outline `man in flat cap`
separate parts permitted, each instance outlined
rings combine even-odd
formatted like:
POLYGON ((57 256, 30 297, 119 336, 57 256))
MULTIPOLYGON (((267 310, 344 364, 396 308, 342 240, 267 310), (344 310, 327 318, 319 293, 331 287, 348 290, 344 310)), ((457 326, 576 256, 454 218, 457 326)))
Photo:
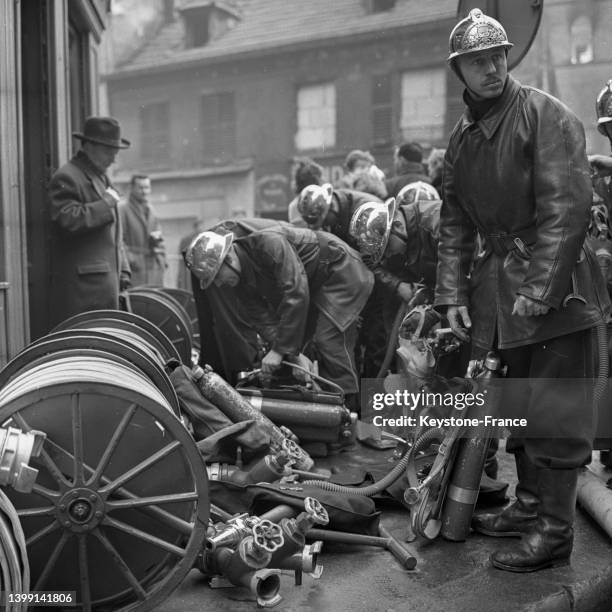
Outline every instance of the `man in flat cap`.
POLYGON ((53 241, 51 256, 51 322, 56 324, 75 314, 89 310, 118 308, 118 293, 129 286, 130 272, 128 261, 124 250, 120 220, 117 210, 119 195, 106 174, 120 149, 129 148, 130 142, 121 137, 119 123, 112 117, 89 117, 85 122, 83 130, 72 135, 81 141, 81 149, 63 166, 52 175, 49 188, 53 241))

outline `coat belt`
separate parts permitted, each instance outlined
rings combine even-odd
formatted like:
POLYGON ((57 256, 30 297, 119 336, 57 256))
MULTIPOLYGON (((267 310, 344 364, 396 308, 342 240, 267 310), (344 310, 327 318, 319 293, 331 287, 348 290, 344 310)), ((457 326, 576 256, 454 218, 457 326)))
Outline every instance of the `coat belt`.
POLYGON ((483 234, 485 242, 485 248, 489 249, 499 256, 503 257, 513 250, 519 250, 523 256, 528 256, 529 252, 527 247, 535 242, 537 237, 537 232, 535 227, 531 226, 512 233, 503 233, 483 234))

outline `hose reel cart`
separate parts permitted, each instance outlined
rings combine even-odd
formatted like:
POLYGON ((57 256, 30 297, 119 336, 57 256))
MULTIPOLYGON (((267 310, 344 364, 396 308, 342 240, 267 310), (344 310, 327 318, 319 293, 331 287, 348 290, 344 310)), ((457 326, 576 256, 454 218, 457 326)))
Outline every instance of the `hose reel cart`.
POLYGON ((0 372, 0 426, 45 432, 47 436, 41 455, 31 463, 40 472, 31 493, 7 492, 23 526, 31 572, 31 590, 76 591, 76 602, 64 607, 85 610, 150 610, 163 601, 184 578, 202 547, 208 522, 208 492, 206 471, 195 442, 179 418, 177 399, 162 367, 167 358, 176 358, 176 348, 158 329, 128 313, 104 311, 79 315, 61 324, 61 329, 28 347, 0 372))

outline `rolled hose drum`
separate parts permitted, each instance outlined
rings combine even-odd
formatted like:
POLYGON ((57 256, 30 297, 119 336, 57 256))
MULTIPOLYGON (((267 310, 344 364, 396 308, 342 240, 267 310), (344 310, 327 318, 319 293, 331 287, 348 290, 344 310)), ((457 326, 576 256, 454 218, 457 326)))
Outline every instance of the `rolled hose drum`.
POLYGON ((27 540, 33 588, 77 591, 77 604, 87 611, 100 606, 124 610, 150 609, 161 602, 180 584, 201 549, 208 521, 206 472, 196 444, 175 414, 165 395, 139 370, 108 356, 76 356, 69 350, 20 370, 0 391, 0 413, 2 421, 39 428, 49 434, 39 462, 41 488, 35 488, 33 496, 10 496, 21 517, 27 540), (67 553, 75 538, 84 543, 78 557, 67 553), (36 537, 41 519, 51 538, 36 537), (130 534, 130 547, 120 544, 126 532, 130 534), (105 573, 110 564, 118 571, 105 573), (103 546, 92 545, 98 539, 103 546))

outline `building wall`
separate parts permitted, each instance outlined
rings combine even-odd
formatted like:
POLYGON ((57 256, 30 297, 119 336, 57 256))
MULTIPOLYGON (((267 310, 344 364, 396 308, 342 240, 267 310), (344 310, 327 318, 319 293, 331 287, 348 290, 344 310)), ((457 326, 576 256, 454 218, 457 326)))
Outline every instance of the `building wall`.
POLYGON ((539 31, 531 49, 520 66, 514 73, 521 82, 541 88, 553 94, 564 102, 574 111, 584 124, 587 141, 587 153, 608 152, 610 148, 607 140, 596 131, 595 101, 598 93, 608 80, 612 78, 612 45, 610 41, 610 33, 612 26, 612 0, 546 0, 539 31), (572 46, 571 24, 580 15, 586 15, 592 25, 592 60, 587 63, 571 64, 572 46))

